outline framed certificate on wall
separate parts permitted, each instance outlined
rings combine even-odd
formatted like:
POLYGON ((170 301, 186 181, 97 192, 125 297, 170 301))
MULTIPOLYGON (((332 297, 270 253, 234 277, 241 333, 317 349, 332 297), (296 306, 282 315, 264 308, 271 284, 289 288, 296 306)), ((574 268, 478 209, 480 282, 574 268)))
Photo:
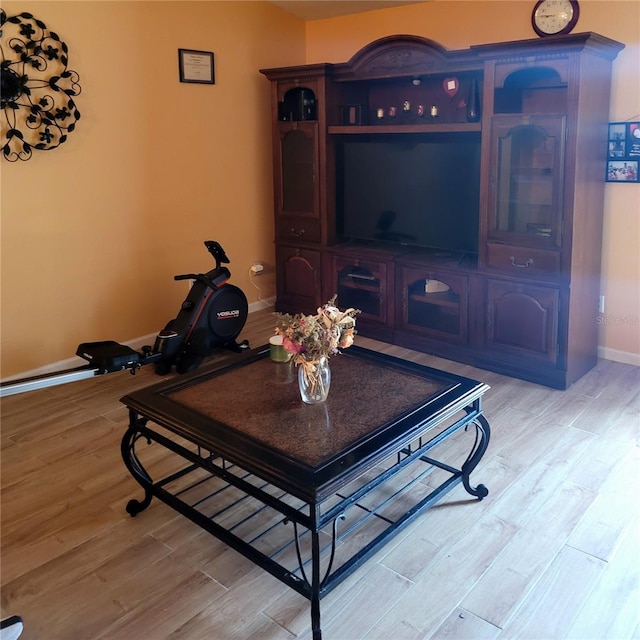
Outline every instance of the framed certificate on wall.
POLYGON ((186 49, 178 49, 179 61, 179 70, 180 82, 187 83, 215 84, 214 65, 214 56, 213 52, 202 51, 186 49))

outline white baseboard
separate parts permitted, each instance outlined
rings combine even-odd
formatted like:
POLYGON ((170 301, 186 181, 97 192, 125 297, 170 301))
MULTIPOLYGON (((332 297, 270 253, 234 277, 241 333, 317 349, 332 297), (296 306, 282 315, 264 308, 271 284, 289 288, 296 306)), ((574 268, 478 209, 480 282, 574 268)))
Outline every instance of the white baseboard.
MULTIPOLYGON (((86 365, 87 361, 79 357, 76 356, 46 365, 18 374, 2 378, 1 383, 5 383, 32 377, 50 374, 81 366, 86 365)), ((139 350, 145 345, 153 345, 158 332, 156 332, 124 342, 123 344, 130 347, 135 350, 139 350)), ((251 313, 274 306, 275 302, 275 297, 249 304, 248 312, 251 313)))
POLYGON ((640 366, 640 354, 639 354, 598 346, 598 356, 599 358, 636 366, 640 366))
POLYGON ((254 312, 260 310, 275 306, 275 302, 276 298, 272 297, 265 300, 260 300, 260 301, 249 304, 249 314, 254 312))

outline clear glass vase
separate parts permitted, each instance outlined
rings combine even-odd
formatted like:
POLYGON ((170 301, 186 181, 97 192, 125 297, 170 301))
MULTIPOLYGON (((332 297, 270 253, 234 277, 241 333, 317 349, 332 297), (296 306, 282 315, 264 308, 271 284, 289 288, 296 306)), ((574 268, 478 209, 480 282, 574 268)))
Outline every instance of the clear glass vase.
POLYGON ((331 380, 331 373, 327 356, 323 356, 318 359, 313 361, 304 361, 298 365, 298 380, 301 398, 306 404, 314 404, 326 401, 330 386, 331 380))

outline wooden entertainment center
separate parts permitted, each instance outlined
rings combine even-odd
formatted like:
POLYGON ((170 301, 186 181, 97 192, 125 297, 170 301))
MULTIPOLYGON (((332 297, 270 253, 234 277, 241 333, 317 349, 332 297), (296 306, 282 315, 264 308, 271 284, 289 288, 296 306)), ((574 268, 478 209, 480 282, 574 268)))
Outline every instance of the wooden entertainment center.
MULTIPOLYGON (((387 36, 368 45, 343 64, 328 63, 260 70, 270 80, 273 130, 277 311, 310 313, 337 292, 340 307, 356 306, 363 311, 357 323, 360 334, 564 390, 597 363, 597 330, 607 130, 612 62, 624 45, 592 32, 477 46, 451 52, 432 40, 410 35, 387 36), (480 146, 477 245, 474 251, 453 251, 396 242, 358 240, 344 235, 339 223, 339 159, 342 147, 351 140, 389 140, 457 142, 477 140, 480 146)), ((460 176, 460 188, 465 189, 465 175, 460 176)))

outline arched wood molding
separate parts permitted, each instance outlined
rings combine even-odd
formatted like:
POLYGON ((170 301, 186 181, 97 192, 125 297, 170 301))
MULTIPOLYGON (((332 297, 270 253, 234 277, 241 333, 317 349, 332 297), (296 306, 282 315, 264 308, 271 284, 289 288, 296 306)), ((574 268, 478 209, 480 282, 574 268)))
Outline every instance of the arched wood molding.
POLYGON ((477 55, 469 50, 451 51, 431 39, 413 35, 392 35, 373 41, 361 49, 348 61, 334 66, 332 76, 334 80, 365 79, 382 78, 401 75, 420 75, 467 68, 480 65, 477 55))

